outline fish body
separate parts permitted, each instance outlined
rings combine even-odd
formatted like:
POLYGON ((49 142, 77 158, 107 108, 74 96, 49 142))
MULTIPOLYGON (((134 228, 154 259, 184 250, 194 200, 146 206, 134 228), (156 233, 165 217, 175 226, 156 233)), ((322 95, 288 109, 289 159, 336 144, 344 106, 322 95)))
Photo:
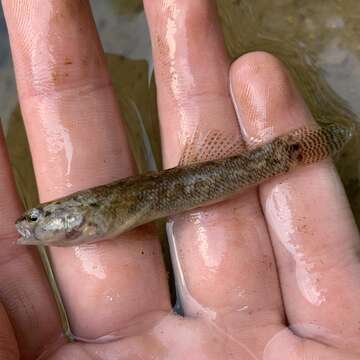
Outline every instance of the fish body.
POLYGON ((58 200, 39 205, 39 207, 28 210, 15 224, 22 237, 18 243, 25 244, 61 246, 68 246, 108 239, 151 221, 224 200, 251 186, 255 186, 272 177, 287 173, 293 168, 319 161, 337 153, 351 137, 351 131, 347 128, 336 125, 331 125, 325 128, 301 128, 279 137, 268 143, 228 158, 201 162, 126 178, 109 184, 78 192, 58 200))

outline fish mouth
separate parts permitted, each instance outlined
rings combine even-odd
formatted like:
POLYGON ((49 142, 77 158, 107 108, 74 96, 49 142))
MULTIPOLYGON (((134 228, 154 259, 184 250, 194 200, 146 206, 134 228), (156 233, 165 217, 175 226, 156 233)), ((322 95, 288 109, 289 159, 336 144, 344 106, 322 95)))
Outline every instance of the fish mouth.
POLYGON ((30 229, 26 226, 20 222, 15 224, 16 228, 16 229, 20 235, 24 238, 30 238, 34 237, 32 233, 31 229, 30 229))
POLYGON ((26 245, 39 245, 40 243, 38 239, 35 236, 31 228, 28 227, 26 223, 24 225, 24 222, 18 221, 15 225, 17 232, 22 236, 17 240, 17 244, 26 245))

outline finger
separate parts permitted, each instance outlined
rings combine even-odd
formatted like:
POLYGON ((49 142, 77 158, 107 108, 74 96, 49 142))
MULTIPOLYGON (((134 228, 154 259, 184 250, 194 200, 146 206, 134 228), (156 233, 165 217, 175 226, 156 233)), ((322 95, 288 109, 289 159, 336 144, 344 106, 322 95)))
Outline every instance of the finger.
MULTIPOLYGON (((360 298, 360 265, 355 253, 359 240, 358 233, 340 180, 331 162, 324 161, 313 165, 298 169, 287 175, 272 179, 260 187, 260 197, 262 206, 269 228, 279 270, 282 290, 288 318, 292 326, 298 334, 324 341, 345 344, 355 344, 359 349, 359 335, 360 311, 358 305, 360 298)), ((231 78, 240 119, 246 140, 251 142, 253 137, 266 141, 273 137, 305 125, 313 125, 314 121, 282 65, 270 55, 262 53, 254 53, 241 58, 232 67, 231 78)))
POLYGON ((234 119, 234 112, 228 92, 228 76, 229 60, 225 50, 213 1, 205 0, 195 2, 163 1, 145 1, 144 3, 150 28, 155 67, 158 96, 158 106, 161 117, 161 125, 162 143, 164 163, 166 167, 172 167, 178 165, 184 144, 199 126, 204 132, 217 121, 216 126, 221 125, 224 130, 233 134, 239 133, 239 128, 234 119), (221 121, 217 120, 229 119, 229 121, 221 121))
MULTIPOLYGON (((11 324, 4 308, 0 303, 0 326, 1 324, 0 331, 0 358, 10 360, 15 360, 19 359, 19 351, 17 342, 11 324)), ((35 356, 38 354, 30 354, 35 356)))
MULTIPOLYGON (((52 0, 12 1, 3 2, 9 29, 22 111, 29 139, 40 196, 42 202, 57 198, 84 188, 88 188, 130 175, 134 172, 134 166, 105 63, 104 55, 98 38, 88 2, 81 0, 72 1, 52 0)), ((145 316, 151 317, 149 313, 168 308, 169 304, 165 273, 162 263, 160 247, 152 229, 144 228, 117 241, 110 241, 89 246, 61 249, 52 247, 51 255, 56 274, 75 335, 84 338, 93 338, 115 332, 121 334, 124 329, 137 331, 145 316)))
MULTIPOLYGON (((36 358, 45 346, 55 341, 61 333, 57 311, 56 307, 37 253, 35 249, 26 248, 16 245, 17 237, 14 224, 22 210, 15 188, 5 147, 3 135, 0 127, 0 240, 1 244, 0 261, 0 299, 7 312, 16 334, 22 357, 27 358, 36 358)), ((8 327, 5 313, 1 317, 2 322, 0 326, 4 332, 9 334, 11 327, 8 327)), ((4 336, 0 335, 2 346, 4 339, 9 339, 9 345, 14 343, 8 335, 4 336)))
MULTIPOLYGON (((266 313, 265 322, 274 324, 281 322, 281 302, 271 248, 267 236, 267 231, 257 199, 256 191, 250 191, 238 198, 176 218, 173 228, 175 245, 174 255, 181 265, 177 268, 180 293, 187 315, 216 314, 217 321, 225 320, 229 326, 238 328, 246 321, 251 325, 256 315, 259 319, 266 313), (236 319, 230 325, 230 318, 236 319)), ((213 1, 150 1, 144 1, 151 31, 157 84, 165 167, 169 167, 177 164, 184 142, 189 134, 198 127, 205 132, 215 128, 229 134, 239 134, 239 129, 229 93, 228 78, 229 62, 223 43, 213 1)))
POLYGON ((354 360, 359 359, 359 354, 355 354, 352 350, 348 351, 339 349, 311 340, 305 340, 295 335, 287 328, 276 334, 269 342, 263 352, 263 359, 268 360, 289 359, 293 360, 314 359, 339 360, 354 360))

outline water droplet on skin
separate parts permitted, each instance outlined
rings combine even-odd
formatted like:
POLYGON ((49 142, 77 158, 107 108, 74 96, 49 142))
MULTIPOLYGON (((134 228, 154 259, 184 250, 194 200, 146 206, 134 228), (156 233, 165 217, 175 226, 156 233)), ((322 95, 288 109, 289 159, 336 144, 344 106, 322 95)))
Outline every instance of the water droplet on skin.
POLYGON ((104 280, 106 277, 106 272, 101 260, 100 255, 97 250, 98 250, 97 244, 90 244, 92 245, 80 246, 76 246, 74 249, 74 253, 76 257, 80 260, 83 271, 89 275, 96 277, 97 279, 104 280))
POLYGON ((269 222, 274 224, 273 228, 277 233, 278 238, 292 256, 295 263, 295 268, 296 278, 299 290, 306 300, 315 306, 319 306, 326 301, 326 289, 322 289, 319 284, 319 274, 314 270, 315 265, 310 263, 303 251, 299 237, 299 227, 293 213, 291 202, 291 198, 292 194, 291 189, 284 181, 283 183, 274 187, 268 197, 266 204, 266 212, 269 222))

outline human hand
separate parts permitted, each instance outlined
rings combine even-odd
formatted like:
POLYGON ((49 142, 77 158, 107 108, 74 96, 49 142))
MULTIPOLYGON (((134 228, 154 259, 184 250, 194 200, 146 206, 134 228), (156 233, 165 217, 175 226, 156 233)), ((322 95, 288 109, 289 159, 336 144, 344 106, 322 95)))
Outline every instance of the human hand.
MULTIPOLYGON (((35 249, 17 245, 14 224, 22 209, 14 188, 3 140, 0 142, 0 238, 2 242, 0 257, 0 298, 3 306, 0 310, 0 359, 34 359, 49 345, 56 343, 57 348, 48 357, 54 359, 266 359, 308 359, 347 360, 360 358, 360 267, 356 252, 359 236, 340 181, 330 160, 294 171, 223 203, 176 217, 172 224, 175 257, 174 266, 185 317, 172 313, 160 245, 151 225, 113 240, 84 247, 50 249, 56 275, 75 335, 92 340, 112 333, 122 339, 96 344, 78 342, 68 345, 60 335, 60 326, 55 304, 35 249)), ((41 201, 45 201, 133 174, 134 166, 88 3, 78 0, 2 0, 9 30, 21 106, 31 148, 41 201)), ((313 123, 312 118, 282 65, 269 54, 255 53, 242 56, 230 68, 212 1, 173 0, 163 1, 146 0, 145 5, 151 33, 154 55, 165 167, 176 166, 186 138, 200 122, 204 131, 215 128, 231 133, 238 132, 246 145, 254 138, 264 141, 294 128, 313 123), (232 90, 236 112, 230 95, 229 82, 232 90)))

